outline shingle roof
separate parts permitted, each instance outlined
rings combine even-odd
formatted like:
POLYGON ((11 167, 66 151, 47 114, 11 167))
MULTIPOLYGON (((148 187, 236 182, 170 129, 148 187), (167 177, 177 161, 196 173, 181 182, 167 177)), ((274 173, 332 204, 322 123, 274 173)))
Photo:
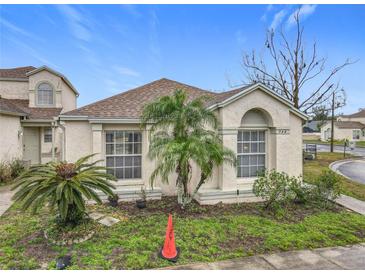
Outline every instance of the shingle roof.
POLYGON ((365 124, 360 123, 362 122, 348 121, 335 121, 335 126, 339 128, 348 129, 361 129, 365 128, 365 124))
POLYGON ((26 67, 21 67, 4 69, 0 69, 0 78, 9 78, 22 79, 26 79, 28 78, 26 74, 31 71, 36 69, 35 67, 31 66, 24 66, 26 67))
POLYGON ((217 93, 212 92, 188 85, 164 78, 161 79, 125 92, 85 106, 65 113, 62 115, 81 116, 87 116, 90 118, 139 118, 142 112, 144 105, 160 97, 173 94, 176 89, 184 89, 188 95, 189 101, 204 95, 208 97, 207 102, 208 105, 215 103, 217 98, 217 93))
POLYGON ((349 115, 344 115, 341 117, 354 118, 358 118, 365 117, 365 108, 357 112, 349 115))
POLYGON ((0 97, 0 112, 3 112, 10 113, 22 116, 23 114, 25 117, 26 113, 23 110, 19 108, 13 103, 11 99, 7 99, 3 98, 0 97))
POLYGON ((49 108, 29 107, 29 100, 17 99, 10 99, 0 98, 0 111, 17 114, 21 116, 26 116, 30 119, 34 119, 49 120, 54 118, 52 117, 57 117, 60 113, 62 109, 63 108, 49 108))

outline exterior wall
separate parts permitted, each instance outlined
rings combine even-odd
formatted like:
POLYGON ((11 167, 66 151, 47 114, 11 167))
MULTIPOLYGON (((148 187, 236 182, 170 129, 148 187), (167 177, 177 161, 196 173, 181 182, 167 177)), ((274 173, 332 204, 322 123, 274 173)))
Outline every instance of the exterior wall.
MULTIPOLYGON (((298 176, 302 174, 302 119, 291 113, 286 105, 259 89, 222 108, 214 110, 220 123, 220 133, 224 145, 237 153, 237 134, 238 130, 247 128, 241 126, 241 120, 245 113, 252 109, 259 109, 267 116, 268 125, 266 129, 266 168, 284 171, 291 175, 298 176)), ((67 161, 74 161, 83 156, 93 153, 98 153, 94 160, 101 159, 105 161, 105 130, 134 130, 142 132, 142 179, 119 180, 116 184, 119 189, 128 191, 139 190, 141 186, 150 188, 149 178, 156 166, 155 161, 148 158, 148 152, 150 140, 149 130, 140 128, 139 124, 97 123, 86 121, 65 121, 66 147, 65 156, 67 161)), ((236 169, 227 163, 214 170, 214 174, 201 189, 202 192, 210 193, 218 191, 228 192, 238 190, 251 191, 255 178, 237 178, 236 169)), ((176 175, 170 175, 169 184, 162 183, 158 178, 155 187, 161 188, 163 195, 176 195, 176 189, 175 185, 176 175)), ((195 187, 193 183, 198 181, 200 173, 193 162, 193 171, 191 182, 191 191, 195 187)))
MULTIPOLYGON (((40 138, 41 138, 40 142, 41 150, 41 163, 46 163, 52 161, 52 142, 44 142, 44 135, 46 127, 41 127, 40 134, 40 138)), ((55 128, 53 134, 54 132, 54 143, 55 155, 55 159, 61 160, 62 148, 62 130, 59 128, 55 128)))
POLYGON ((16 158, 21 159, 22 157, 22 139, 20 134, 21 130, 20 118, 17 116, 12 116, 0 114, 0 123, 1 127, 0 142, 0 161, 8 161, 16 158))
MULTIPOLYGON (((347 139, 351 141, 360 141, 365 140, 365 137, 361 132, 360 139, 353 139, 353 131, 354 129, 339 128, 335 126, 334 129, 334 139, 336 140, 340 140, 347 139)), ((328 141, 329 137, 330 137, 331 123, 329 123, 331 122, 327 123, 321 127, 321 140, 324 141, 328 141), (329 131, 329 135, 326 136, 325 132, 328 130, 329 131)))
POLYGON ((65 154, 64 156, 66 161, 69 161, 73 162, 77 160, 81 157, 88 155, 92 153, 92 135, 91 126, 88 121, 67 121, 64 126, 65 128, 65 154))
POLYGON ((302 160, 303 155, 302 148, 303 144, 302 127, 302 120, 297 116, 291 113, 290 114, 290 132, 288 137, 290 138, 288 149, 285 158, 279 159, 277 160, 285 162, 289 165, 289 174, 296 176, 303 175, 303 167, 302 160))
POLYGON ((71 110, 76 108, 76 96, 73 92, 68 86, 62 79, 62 78, 47 71, 44 70, 30 76, 29 77, 29 107, 43 107, 37 105, 36 99, 37 93, 37 88, 40 83, 46 82, 52 85, 54 92, 54 103, 53 107, 62 108, 64 112, 71 110))
MULTIPOLYGON (((260 90, 256 90, 240 99, 226 106, 220 110, 220 116, 222 127, 222 136, 224 145, 237 153, 237 133, 240 128, 242 118, 246 112, 252 109, 259 109, 266 114, 270 126, 266 129, 266 169, 275 169, 286 172, 291 175, 297 175, 301 174, 302 158, 301 154, 302 150, 301 144, 302 140, 302 121, 290 113, 287 106, 260 90), (291 140, 296 137, 298 140, 291 140)), ((223 164, 222 170, 220 178, 219 187, 224 190, 244 189, 251 189, 255 178, 237 178, 236 169, 227 164, 223 164)))
POLYGON ((27 100, 28 98, 28 81, 8 81, 0 80, 0 96, 4 98, 11 99, 23 99, 27 100))

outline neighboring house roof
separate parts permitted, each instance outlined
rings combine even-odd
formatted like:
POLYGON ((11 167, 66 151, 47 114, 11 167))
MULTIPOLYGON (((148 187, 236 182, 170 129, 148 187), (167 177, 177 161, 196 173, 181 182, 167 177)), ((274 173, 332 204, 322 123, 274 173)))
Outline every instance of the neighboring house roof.
POLYGON ((365 124, 361 123, 362 122, 348 121, 335 121, 335 125, 337 128, 346 129, 361 129, 365 128, 365 124))
POLYGON ((362 109, 355 113, 348 115, 343 115, 340 117, 353 118, 360 118, 364 117, 365 119, 365 108, 363 109, 362 109))
POLYGON ((2 113, 19 116, 26 116, 26 114, 22 109, 18 107, 12 102, 14 100, 2 98, 0 96, 0 113, 2 113))
POLYGON ((322 123, 323 124, 327 122, 323 121, 316 121, 312 120, 314 121, 306 121, 308 122, 304 124, 303 128, 307 128, 313 132, 318 132, 320 131, 318 127, 318 125, 322 123))
POLYGON ((49 72, 58 76, 67 84, 76 95, 76 96, 80 95, 76 89, 72 84, 67 78, 67 77, 62 74, 61 73, 50 68, 46 66, 42 66, 38 68, 31 66, 27 66, 25 67, 20 67, 4 69, 0 69, 0 80, 12 80, 27 81, 29 76, 30 76, 41 71, 46 70, 49 72))
POLYGON ((59 116, 61 112, 62 108, 51 108, 29 107, 29 100, 17 99, 10 99, 0 98, 0 113, 13 114, 11 115, 25 116, 29 119, 34 120, 51 120, 55 117, 59 116))
POLYGON ((21 67, 5 69, 0 69, 0 78, 11 79, 27 79, 28 77, 26 74, 31 71, 36 69, 35 67, 31 66, 24 66, 26 67, 21 67))
POLYGON ((254 84, 230 91, 220 93, 216 93, 188 85, 164 78, 147 84, 88 105, 62 114, 61 117, 65 118, 78 117, 108 119, 112 118, 119 119, 137 119, 141 116, 144 105, 153 101, 160 97, 173 94, 176 89, 184 89, 190 101, 201 96, 207 96, 206 107, 213 109, 219 107, 221 107, 247 94, 248 94, 259 86, 266 92, 280 100, 287 105, 297 114, 304 119, 307 119, 306 115, 295 108, 293 106, 289 101, 271 91, 261 84, 254 84))

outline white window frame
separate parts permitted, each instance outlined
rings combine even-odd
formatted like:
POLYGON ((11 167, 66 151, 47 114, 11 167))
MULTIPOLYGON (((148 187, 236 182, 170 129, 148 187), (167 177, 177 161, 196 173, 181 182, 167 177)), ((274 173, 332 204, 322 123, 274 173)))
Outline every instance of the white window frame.
POLYGON ((119 180, 138 180, 142 179, 142 163, 143 135, 141 131, 137 130, 105 130, 104 134, 105 162, 105 166, 114 170, 113 175, 119 180), (128 133, 133 133, 133 137, 134 137, 134 133, 140 134, 140 142, 135 142, 133 138, 133 142, 126 142, 125 139, 121 142, 117 142, 115 137, 117 132, 123 132, 123 134, 128 133), (134 152, 134 146, 139 143, 140 146, 140 153, 135 153, 128 154, 123 151, 125 153, 117 154, 116 147, 117 144, 123 146, 125 150, 126 143, 132 145, 133 151, 134 152), (126 165, 120 166, 115 166, 116 157, 132 157, 132 165, 124 166, 126 165), (129 178, 125 178, 124 171, 125 173, 125 168, 130 168, 132 171, 132 176, 129 178), (108 161, 107 160, 108 157, 114 157, 114 168, 107 165, 108 161), (116 175, 116 168, 120 169, 124 169, 122 178, 118 178, 116 175), (114 138, 113 142, 108 142, 107 138, 107 134, 111 132, 115 133, 114 134, 114 138), (114 150, 114 154, 107 154, 107 145, 114 145, 113 152, 114 150), (134 165, 134 157, 140 157, 140 165, 134 165), (136 177, 134 173, 135 168, 140 168, 140 175, 136 177))
POLYGON ((52 143, 53 138, 52 133, 52 128, 50 127, 45 127, 43 130, 43 139, 44 143, 52 143), (49 140, 47 139, 46 141, 46 136, 49 137, 49 135, 51 139, 49 140), (48 130, 50 130, 50 134, 49 132, 47 133, 48 130))
MULTIPOLYGON (((55 101, 55 94, 53 85, 48 82, 42 82, 37 85, 36 96, 36 104, 39 106, 53 106, 55 101), (50 104, 49 102, 45 103, 40 102, 39 98, 40 94, 40 92, 39 88, 42 84, 46 84, 51 88, 52 92, 52 101, 50 104)), ((43 91, 45 91, 44 89, 43 91)))
MULTIPOLYGON (((236 154, 238 159, 239 156, 248 156, 263 155, 264 157, 264 162, 263 169, 265 170, 267 167, 267 129, 247 129, 243 128, 238 130, 237 135, 237 144, 236 148, 237 150, 236 154), (243 143, 248 143, 251 148, 251 143, 257 143, 258 147, 258 151, 259 149, 259 143, 264 144, 264 152, 245 152, 239 153, 238 146, 239 148, 239 144, 245 144, 243 143), (264 140, 262 141, 251 141, 251 133, 255 131, 258 135, 259 137, 259 132, 263 132, 264 134, 264 140), (238 136, 241 132, 250 132, 250 140, 248 141, 243 140, 239 141, 238 136)), ((253 178, 257 177, 257 174, 251 176, 250 171, 251 173, 251 171, 250 167, 254 166, 258 167, 262 167, 263 166, 258 164, 258 157, 257 160, 256 165, 251 165, 249 159, 249 164, 247 165, 237 165, 236 174, 237 178, 253 178), (249 171, 249 176, 239 176, 239 168, 243 168, 241 167, 248 167, 249 171)))

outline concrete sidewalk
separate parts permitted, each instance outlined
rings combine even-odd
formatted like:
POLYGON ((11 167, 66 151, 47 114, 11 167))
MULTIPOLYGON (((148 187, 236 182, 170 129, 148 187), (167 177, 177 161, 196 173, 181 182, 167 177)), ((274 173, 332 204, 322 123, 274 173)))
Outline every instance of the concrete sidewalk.
POLYGON ((14 193, 14 192, 10 190, 12 188, 9 186, 4 186, 0 187, 0 216, 5 213, 6 210, 11 206, 12 202, 12 200, 11 199, 14 193))
POLYGON ((356 269, 361 270, 365 269, 365 243, 343 247, 338 247, 322 248, 310 250, 305 250, 285 252, 273 254, 261 255, 247 257, 224 261, 209 263, 203 263, 170 267, 163 269, 175 269, 198 270, 237 270, 248 269, 248 270, 259 269, 315 269, 319 270, 324 269, 356 269))

